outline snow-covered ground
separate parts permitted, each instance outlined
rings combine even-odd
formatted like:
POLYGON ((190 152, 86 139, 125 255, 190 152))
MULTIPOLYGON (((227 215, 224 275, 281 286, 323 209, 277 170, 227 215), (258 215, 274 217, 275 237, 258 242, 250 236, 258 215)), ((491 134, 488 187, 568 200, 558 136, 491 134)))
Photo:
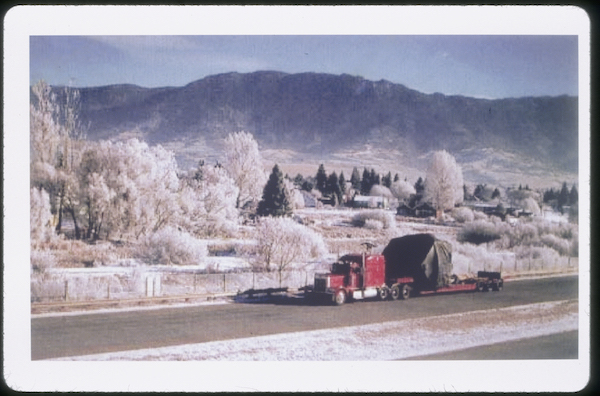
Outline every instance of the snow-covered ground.
POLYGON ((559 333, 578 329, 578 300, 566 300, 479 311, 340 328, 272 335, 203 343, 62 358, 53 360, 107 360, 141 361, 150 360, 173 361, 212 360, 245 361, 309 360, 313 361, 336 360, 388 360, 403 359, 489 344, 559 333))

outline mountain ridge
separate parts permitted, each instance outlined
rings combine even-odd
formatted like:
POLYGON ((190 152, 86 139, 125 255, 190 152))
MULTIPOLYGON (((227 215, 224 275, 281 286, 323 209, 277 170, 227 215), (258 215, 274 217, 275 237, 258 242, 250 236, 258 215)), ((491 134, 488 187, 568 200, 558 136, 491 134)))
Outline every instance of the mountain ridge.
POLYGON ((577 173, 578 151, 578 98, 568 95, 495 99, 472 98, 460 95, 426 94, 386 80, 373 81, 347 74, 339 75, 309 72, 293 74, 275 71, 258 71, 250 73, 231 72, 208 76, 179 87, 146 88, 128 84, 79 88, 81 100, 80 119, 83 125, 89 125, 88 137, 93 140, 114 138, 129 131, 153 144, 192 141, 201 141, 215 151, 220 151, 222 139, 229 133, 242 130, 252 133, 262 148, 293 150, 300 153, 325 155, 370 144, 382 149, 393 147, 407 154, 422 155, 433 150, 445 149, 454 154, 466 149, 491 147, 538 161, 551 169, 577 173))

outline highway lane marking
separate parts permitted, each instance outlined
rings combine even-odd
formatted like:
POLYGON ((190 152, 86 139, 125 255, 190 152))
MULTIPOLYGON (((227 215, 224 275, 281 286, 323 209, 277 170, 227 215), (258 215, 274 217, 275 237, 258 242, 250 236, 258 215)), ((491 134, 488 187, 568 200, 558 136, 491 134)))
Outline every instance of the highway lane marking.
POLYGON ((133 361, 148 360, 224 360, 228 361, 327 360, 394 360, 445 352, 490 344, 559 333, 578 329, 578 300, 574 299, 499 308, 357 326, 270 335, 211 342, 60 358, 48 360, 98 360, 102 361, 115 360, 133 361))

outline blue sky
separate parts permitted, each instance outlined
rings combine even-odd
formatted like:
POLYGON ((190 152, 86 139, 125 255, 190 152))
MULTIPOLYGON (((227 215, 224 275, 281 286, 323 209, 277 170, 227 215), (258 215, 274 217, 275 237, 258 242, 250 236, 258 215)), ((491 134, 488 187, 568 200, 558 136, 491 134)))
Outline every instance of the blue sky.
POLYGON ((439 92, 444 94, 491 98, 578 94, 578 59, 577 36, 536 35, 518 36, 430 36, 408 35, 384 36, 379 35, 363 36, 287 36, 283 35, 265 36, 248 35, 244 36, 31 36, 30 41, 30 79, 33 84, 42 78, 52 85, 71 85, 79 87, 129 83, 146 87, 181 86, 209 75, 228 72, 251 72, 259 70, 276 70, 290 73, 315 72, 358 75, 371 80, 388 80, 425 93, 439 92))

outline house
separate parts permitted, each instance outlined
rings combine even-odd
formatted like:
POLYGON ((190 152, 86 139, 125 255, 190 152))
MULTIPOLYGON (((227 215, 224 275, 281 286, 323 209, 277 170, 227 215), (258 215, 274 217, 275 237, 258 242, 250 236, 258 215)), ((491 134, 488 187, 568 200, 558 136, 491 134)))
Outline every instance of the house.
POLYGON ((378 196, 355 196, 352 202, 354 208, 374 208, 389 209, 389 202, 386 197, 378 196))
POLYGON ((411 216, 411 217, 415 215, 414 208, 412 208, 405 203, 401 203, 397 208, 396 214, 402 216, 411 216))
POLYGON ((427 203, 422 203, 414 208, 414 215, 417 217, 423 218, 430 217, 435 217, 436 215, 436 210, 431 204, 427 203))
POLYGON ((303 190, 299 190, 302 195, 304 202, 304 207, 308 208, 312 208, 317 207, 317 199, 315 196, 308 192, 303 190))

